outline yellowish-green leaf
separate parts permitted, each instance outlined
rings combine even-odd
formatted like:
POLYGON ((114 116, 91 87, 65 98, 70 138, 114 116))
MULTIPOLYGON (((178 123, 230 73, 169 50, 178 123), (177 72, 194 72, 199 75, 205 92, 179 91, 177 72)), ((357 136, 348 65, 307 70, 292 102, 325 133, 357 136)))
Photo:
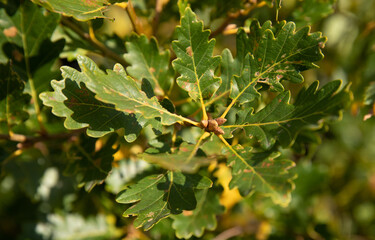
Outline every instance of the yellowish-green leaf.
POLYGON ((49 10, 53 12, 59 13, 67 16, 71 16, 78 20, 82 21, 86 21, 91 19, 100 18, 104 18, 103 11, 108 7, 109 3, 107 0, 31 0, 35 3, 40 5, 49 10))
POLYGON ((115 106, 116 110, 124 112, 128 114, 141 114, 144 118, 149 119, 160 118, 162 125, 170 125, 174 123, 186 121, 192 124, 196 124, 195 122, 178 115, 170 112, 161 106, 156 97, 148 98, 146 94, 141 90, 141 86, 133 79, 126 75, 125 71, 120 64, 116 64, 113 70, 109 70, 105 73, 90 59, 80 55, 77 60, 81 69, 81 72, 69 67, 62 67, 62 74, 64 78, 69 78, 80 82, 84 82, 88 89, 95 93, 96 98, 101 101, 115 106))
POLYGON ((232 169, 232 179, 229 185, 231 189, 237 187, 242 195, 245 196, 254 191, 262 193, 267 196, 271 197, 274 203, 283 206, 287 206, 291 199, 291 192, 294 188, 293 180, 296 176, 288 170, 296 165, 293 161, 278 158, 279 153, 275 152, 263 152, 253 153, 251 148, 243 148, 239 145, 230 148, 234 153, 232 157, 229 157, 228 164, 232 169))

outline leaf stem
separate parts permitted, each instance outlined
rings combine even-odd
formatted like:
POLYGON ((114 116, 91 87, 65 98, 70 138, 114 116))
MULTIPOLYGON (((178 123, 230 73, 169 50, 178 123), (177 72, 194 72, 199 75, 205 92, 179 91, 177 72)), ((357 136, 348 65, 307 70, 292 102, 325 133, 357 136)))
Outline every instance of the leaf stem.
POLYGON ((242 159, 242 158, 233 148, 226 140, 222 135, 218 135, 218 136, 223 143, 239 158, 242 159))
MULTIPOLYGON (((242 163, 248 168, 250 172, 254 173, 260 180, 263 184, 268 185, 269 185, 261 174, 256 171, 253 166, 252 166, 236 151, 226 140, 222 135, 218 135, 218 136, 223 143, 234 153, 237 158, 241 160, 242 163)), ((275 191, 274 189, 273 191, 275 191)), ((272 190, 272 187, 271 188, 272 190)))
POLYGON ((10 88, 11 72, 12 71, 9 63, 9 69, 10 73, 9 74, 9 78, 7 82, 7 90, 6 103, 6 118, 8 130, 9 135, 12 136, 14 135, 13 130, 12 132, 10 121, 8 120, 12 119, 10 117, 10 107, 9 100, 10 98, 8 94, 9 94, 10 88))
POLYGON ((199 148, 202 141, 206 138, 211 135, 209 132, 204 132, 200 137, 195 145, 194 149, 192 151, 187 159, 186 163, 187 162, 189 162, 195 155, 199 148))
POLYGON ((245 9, 242 9, 234 13, 229 13, 227 17, 224 21, 215 31, 211 32, 210 38, 212 38, 226 30, 226 29, 232 21, 236 19, 241 16, 245 16, 249 14, 253 9, 261 7, 265 5, 267 3, 264 1, 262 1, 254 5, 252 5, 245 9))
POLYGON ((154 35, 158 32, 157 31, 159 24, 161 13, 163 9, 164 5, 166 5, 169 1, 170 0, 165 1, 161 0, 156 0, 155 9, 155 14, 153 19, 152 26, 153 35, 156 36, 154 35))
POLYGON ((69 138, 75 136, 80 133, 84 131, 84 129, 81 129, 73 131, 66 133, 62 133, 51 135, 45 134, 47 135, 35 136, 30 136, 19 134, 15 134, 15 133, 7 135, 8 134, 0 134, 0 140, 7 140, 17 142, 19 142, 18 148, 22 149, 34 144, 34 143, 39 142, 52 140, 69 138))
MULTIPOLYGON (((205 103, 205 107, 206 107, 210 105, 226 95, 229 94, 230 91, 228 90, 215 97, 211 99, 205 103)), ((202 109, 200 108, 198 109, 193 113, 189 116, 191 117, 195 117, 202 109)))
POLYGON ((141 22, 137 15, 133 6, 131 2, 131 0, 129 0, 127 5, 126 10, 128 14, 132 24, 134 31, 139 34, 145 33, 141 22))
MULTIPOLYGON (((27 42, 25 34, 26 31, 23 18, 25 14, 26 13, 22 13, 21 16, 21 29, 22 33, 21 35, 24 52, 25 63, 26 71, 27 76, 30 87, 32 100, 37 118, 38 123, 40 128, 41 133, 46 133, 44 126, 39 104, 39 100, 35 86, 34 81, 32 77, 29 59, 29 51, 27 42)), ((24 11, 25 6, 21 6, 21 11, 24 11)))
POLYGON ((233 148, 234 147, 230 145, 222 135, 218 135, 218 136, 223 143, 237 156, 235 157, 238 157, 246 166, 247 167, 254 173, 264 182, 264 179, 260 176, 259 175, 250 164, 248 164, 244 158, 233 148))
POLYGON ((220 117, 221 118, 225 118, 231 108, 235 103, 240 95, 240 93, 236 98, 232 100, 229 106, 228 106, 224 112, 220 117))
POLYGON ((310 48, 311 46, 304 49, 299 50, 281 60, 278 61, 273 64, 261 73, 255 78, 248 83, 246 87, 233 99, 232 100, 230 104, 224 112, 221 117, 221 118, 225 118, 225 117, 231 108, 242 94, 255 82, 258 82, 260 78, 261 79, 263 75, 271 71, 276 66, 282 62, 282 61, 286 61, 286 60, 302 51, 310 48))
POLYGON ((84 157, 86 157, 90 162, 93 166, 94 167, 100 172, 105 174, 109 174, 106 172, 101 168, 95 164, 95 161, 87 151, 78 143, 76 143, 75 146, 77 147, 78 151, 82 153, 84 157))
POLYGON ((185 103, 187 103, 192 101, 192 100, 190 97, 188 98, 183 99, 173 102, 175 106, 177 106, 181 105, 185 103))
MULTIPOLYGON (((96 48, 106 56, 119 63, 124 66, 124 67, 128 65, 126 61, 121 57, 117 54, 107 47, 94 37, 96 36, 92 33, 87 33, 85 32, 79 27, 75 24, 69 19, 65 17, 62 17, 61 22, 61 24, 67 27, 73 31, 77 34, 83 39, 87 41, 93 46, 96 48)), ((91 29, 88 31, 91 31, 92 27, 91 29)))

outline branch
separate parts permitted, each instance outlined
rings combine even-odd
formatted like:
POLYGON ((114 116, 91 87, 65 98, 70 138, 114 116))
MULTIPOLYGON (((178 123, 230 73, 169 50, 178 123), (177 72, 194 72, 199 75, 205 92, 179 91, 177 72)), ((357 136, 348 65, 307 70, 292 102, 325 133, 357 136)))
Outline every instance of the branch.
POLYGON ((164 5, 166 5, 169 1, 170 0, 165 1, 161 0, 156 0, 155 13, 155 15, 153 19, 152 26, 153 35, 155 35, 157 31, 159 24, 161 13, 163 9, 164 5))
POLYGON ((261 7, 265 5, 266 5, 266 1, 262 1, 254 5, 250 5, 250 3, 248 3, 245 7, 245 9, 241 9, 236 12, 232 13, 229 13, 227 17, 224 21, 215 31, 211 32, 210 38, 212 38, 221 33, 229 26, 231 22, 241 16, 245 16, 249 14, 253 9, 261 7))
POLYGON ((215 237, 213 240, 226 240, 236 236, 238 236, 244 233, 243 227, 237 226, 226 230, 215 237))
POLYGON ((128 14, 132 24, 134 30, 137 34, 142 35, 140 34, 145 33, 144 30, 142 23, 136 14, 135 10, 130 0, 129 0, 127 5, 126 10, 128 14))
POLYGON ((103 43, 96 39, 92 32, 91 33, 91 34, 85 32, 79 27, 75 24, 69 19, 65 17, 62 17, 61 21, 62 25, 63 25, 69 28, 79 35, 82 38, 87 41, 93 46, 102 52, 104 56, 108 57, 115 61, 115 62, 119 63, 124 66, 124 67, 128 65, 126 61, 121 57, 106 46, 103 43))
POLYGON ((51 134, 52 135, 46 134, 42 134, 38 136, 26 136, 26 135, 11 133, 13 134, 0 134, 0 140, 6 140, 16 142, 18 142, 17 147, 20 149, 31 147, 34 143, 41 142, 46 142, 44 141, 63 139, 70 138, 78 135, 84 131, 86 129, 78 129, 80 130, 75 130, 67 133, 51 134))

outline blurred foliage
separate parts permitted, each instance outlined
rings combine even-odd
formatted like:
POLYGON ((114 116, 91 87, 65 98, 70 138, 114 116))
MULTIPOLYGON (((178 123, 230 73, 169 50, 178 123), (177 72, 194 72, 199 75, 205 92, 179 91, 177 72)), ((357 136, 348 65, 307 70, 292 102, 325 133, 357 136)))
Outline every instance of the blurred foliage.
MULTIPOLYGON (((28 1, 0 0, 0 44, 1 80, 12 77, 19 91, 11 92, 11 103, 14 116, 10 122, 4 114, 0 114, 0 239, 141 239, 176 239, 174 229, 179 224, 197 231, 191 239, 212 239, 218 240, 233 239, 321 239, 368 240, 375 239, 375 107, 375 0, 283 0, 277 19, 296 22, 298 30, 309 23, 314 31, 320 31, 329 38, 323 51, 325 58, 316 64, 321 68, 304 71, 305 84, 309 85, 319 78, 323 84, 338 78, 350 84, 353 95, 351 106, 342 114, 342 120, 325 129, 320 130, 321 136, 309 131, 303 132, 294 143, 293 150, 285 150, 282 154, 297 163, 292 172, 298 174, 289 207, 276 206, 271 200, 256 193, 243 199, 236 189, 229 190, 230 170, 223 164, 207 166, 221 185, 209 190, 200 190, 197 202, 204 207, 202 211, 185 212, 174 219, 164 219, 148 232, 134 228, 132 219, 120 217, 130 205, 121 205, 115 202, 116 194, 130 183, 135 183, 157 169, 136 156, 146 148, 145 143, 146 136, 156 136, 151 126, 131 145, 121 138, 110 135, 96 140, 85 135, 80 130, 68 132, 60 119, 56 118, 47 108, 38 109, 33 105, 40 100, 32 96, 33 89, 38 93, 49 89, 49 81, 54 78, 59 79, 58 67, 65 64, 77 69, 76 54, 84 54, 92 58, 102 68, 112 68, 117 59, 111 53, 124 54, 126 47, 131 48, 136 39, 130 33, 134 28, 124 7, 129 1, 95 1, 96 4, 118 3, 104 11, 105 19, 96 19, 83 22, 64 16, 60 17, 28 1), (195 215, 208 216, 207 228, 203 233, 200 227, 193 224, 195 215), (226 208, 225 213, 212 211, 209 204, 220 206, 218 202, 226 208), (39 140, 46 132, 56 134, 44 141, 39 140), (15 32, 13 25, 23 29, 27 26, 31 31, 15 32), (32 98, 31 103, 22 109, 19 104, 32 98), (37 111, 41 111, 45 125, 41 126, 37 111), (212 194, 212 190, 221 194, 219 200, 212 194), (11 123, 10 137, 6 136, 9 122, 11 123), (32 49, 27 49, 29 41, 36 44, 32 49), (40 20, 36 23, 31 22, 32 16, 40 20), (90 165, 90 172, 81 165, 90 165), (30 37, 39 36, 37 42, 30 37), (94 32, 95 38, 87 37, 94 32), (212 214, 220 214, 213 219, 212 214), (78 143, 84 143, 83 149, 78 143)), ((250 25, 251 19, 256 19, 262 24, 268 20, 276 21, 276 9, 268 7, 261 0, 233 1, 212 0, 208 1, 193 1, 187 1, 199 18, 216 34, 215 54, 220 54, 224 48, 235 49, 235 26, 250 25), (259 4, 247 12, 238 10, 249 5, 259 4)), ((167 43, 173 38, 173 31, 179 20, 179 10, 176 0, 153 1, 132 0, 134 11, 142 23, 153 22, 152 26, 145 24, 143 31, 146 36, 156 36, 161 47, 170 50, 167 43), (161 4, 162 12, 156 12, 157 4, 161 4)), ((194 113, 197 107, 194 103, 176 107, 188 115, 194 113)), ((213 141, 203 147, 206 152, 218 153, 222 151, 213 141)), ((158 149, 164 148, 162 134, 155 141, 148 143, 158 149)), ((301 87, 291 83, 285 83, 295 97, 301 87)), ((192 143, 192 137, 182 130, 181 138, 192 143)), ((176 236, 188 238, 192 235, 181 230, 176 236)), ((174 98, 181 100, 188 96, 186 92, 174 98)), ((95 11, 94 15, 102 16, 102 12, 95 11)), ((5 107, 2 96, 0 106, 5 107)), ((0 93, 5 92, 2 84, 0 93)))

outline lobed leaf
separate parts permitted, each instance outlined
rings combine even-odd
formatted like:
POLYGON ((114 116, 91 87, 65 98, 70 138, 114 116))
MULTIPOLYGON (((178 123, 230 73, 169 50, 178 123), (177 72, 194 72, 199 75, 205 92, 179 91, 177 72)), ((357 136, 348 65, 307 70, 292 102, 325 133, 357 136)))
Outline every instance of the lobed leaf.
POLYGON ((232 169, 232 179, 229 185, 230 189, 237 187, 242 196, 246 196, 253 191, 260 192, 272 198, 273 202, 282 206, 287 206, 291 199, 291 192, 294 188, 293 180, 296 176, 288 170, 296 165, 293 161, 277 158, 280 154, 276 152, 263 152, 253 153, 251 148, 242 148, 239 144, 232 149, 237 153, 228 159, 228 164, 232 169))
POLYGON ((252 21, 250 28, 250 33, 248 36, 244 30, 239 30, 237 34, 237 45, 236 70, 233 74, 242 74, 232 79, 232 85, 230 97, 241 104, 250 101, 257 96, 256 87, 257 84, 268 85, 271 90, 282 92, 284 88, 280 80, 288 80, 294 83, 301 83, 303 78, 300 72, 308 69, 317 67, 313 62, 320 61, 323 57, 321 51, 327 38, 321 36, 320 32, 314 33, 310 33, 310 28, 306 27, 296 31, 294 22, 283 21, 273 27, 270 21, 266 21, 261 28, 258 21, 252 21))
POLYGON ((170 125, 175 123, 189 120, 183 117, 170 112, 167 109, 163 108, 156 97, 148 98, 146 94, 141 89, 137 82, 126 74, 122 66, 118 64, 115 65, 114 70, 109 70, 105 73, 89 58, 79 55, 77 59, 80 67, 81 72, 69 67, 61 67, 63 77, 71 79, 78 82, 84 82, 88 89, 95 93, 96 98, 101 101, 115 106, 116 110, 129 114, 140 114, 144 118, 149 119, 160 118, 161 123, 164 125, 170 125))
POLYGON ((277 142, 284 147, 290 146, 294 141, 298 133, 305 128, 321 128, 325 119, 332 118, 336 118, 340 115, 340 111, 345 107, 350 97, 350 95, 347 89, 339 90, 342 82, 338 80, 330 82, 318 90, 318 81, 316 81, 307 89, 301 89, 294 104, 290 104, 290 92, 286 91, 280 94, 272 100, 273 101, 257 113, 253 113, 253 109, 248 109, 243 111, 238 114, 236 124, 223 126, 221 127, 228 132, 238 128, 244 129, 248 137, 252 138, 255 137, 264 149, 269 149, 277 142))
POLYGON ((195 210, 189 211, 185 211, 181 214, 172 216, 173 220, 172 226, 176 231, 176 236, 180 238, 190 239, 194 234, 194 236, 200 238, 203 234, 205 229, 210 230, 215 230, 217 225, 216 216, 224 212, 224 207, 220 205, 219 199, 219 195, 215 191, 211 189, 206 189, 197 191, 196 195, 197 201, 197 206, 195 210))
POLYGON ((170 56, 169 51, 160 51, 157 42, 155 38, 148 39, 144 34, 140 36, 133 34, 126 43, 126 48, 128 53, 124 55, 125 60, 131 65, 126 69, 129 75, 138 80, 146 79, 149 80, 152 86, 158 94, 156 95, 163 95, 163 89, 164 91, 168 90, 173 80, 173 76, 174 74, 169 67, 169 60, 170 56))
POLYGON ((181 20, 181 25, 176 28, 176 33, 178 40, 172 42, 172 46, 175 53, 176 53, 177 59, 172 62, 174 69, 181 74, 177 79, 178 85, 189 93, 190 97, 202 103, 204 98, 210 98, 218 88, 221 82, 220 78, 214 76, 214 72, 220 62, 220 56, 212 57, 215 41, 214 39, 208 40, 210 34, 210 30, 203 30, 203 23, 197 20, 197 18, 190 8, 186 8, 185 12, 181 20))
POLYGON ((84 83, 79 80, 73 81, 69 78, 59 81, 53 80, 51 84, 54 91, 41 93, 40 97, 44 105, 52 107, 52 113, 60 117, 65 117, 64 126, 68 129, 74 129, 87 128, 87 134, 92 137, 101 137, 118 129, 124 128, 125 132, 125 139, 130 142, 134 141, 139 134, 142 127, 137 120, 135 114, 128 114, 123 112, 117 111, 113 105, 101 102, 95 98, 95 94, 88 89, 87 88, 84 83))
POLYGON ((73 145, 69 150, 67 155, 69 162, 64 172, 65 174, 77 177, 79 184, 85 187, 86 191, 90 191, 97 185, 103 183, 112 169, 113 155, 119 149, 113 148, 118 136, 114 134, 104 142, 102 147, 96 150, 96 143, 100 140, 87 137, 81 137, 83 138, 79 145, 73 145))
POLYGON ((146 230, 148 230, 162 219, 165 218, 171 214, 179 214, 184 210, 191 210, 195 209, 197 203, 194 191, 196 189, 203 189, 210 188, 212 184, 211 180, 209 178, 198 175, 189 175, 178 172, 169 171, 168 173, 157 175, 152 175, 144 178, 120 193, 116 199, 117 202, 122 203, 137 203, 126 210, 123 215, 127 217, 132 215, 137 217, 134 222, 136 228, 142 227, 146 230))
POLYGON ((105 18, 103 12, 110 3, 106 0, 32 0, 33 2, 42 6, 50 11, 73 17, 78 20, 82 21, 86 21, 97 18, 105 18))

